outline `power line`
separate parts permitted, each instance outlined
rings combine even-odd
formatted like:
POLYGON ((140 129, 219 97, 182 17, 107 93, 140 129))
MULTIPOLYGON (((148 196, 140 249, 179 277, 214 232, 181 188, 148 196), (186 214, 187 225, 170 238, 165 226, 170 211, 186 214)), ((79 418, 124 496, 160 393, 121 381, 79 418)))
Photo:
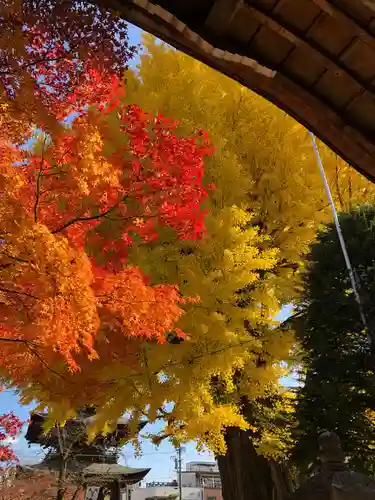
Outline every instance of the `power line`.
MULTIPOLYGON (((169 455, 171 454, 171 450, 170 452, 158 452, 142 453, 141 456, 156 455, 169 455)), ((135 457, 135 455, 130 453, 124 453, 124 456, 133 457, 135 457)))
POLYGON ((329 185, 325 172, 323 164, 314 134, 309 132, 311 139, 317 162, 323 182, 325 191, 330 204, 335 226, 349 276, 356 301, 358 305, 360 317, 363 324, 366 335, 370 343, 370 347, 372 344, 372 339, 369 333, 367 322, 363 307, 362 301, 359 293, 360 285, 358 281, 358 278, 355 274, 350 259, 343 234, 335 205, 329 185))

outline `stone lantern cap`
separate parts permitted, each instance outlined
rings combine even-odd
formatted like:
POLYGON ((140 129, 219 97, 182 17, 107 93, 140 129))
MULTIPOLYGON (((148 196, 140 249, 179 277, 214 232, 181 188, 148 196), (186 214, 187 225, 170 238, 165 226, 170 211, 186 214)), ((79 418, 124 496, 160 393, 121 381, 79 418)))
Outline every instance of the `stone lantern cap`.
POLYGON ((291 500, 375 500, 375 481, 363 474, 349 470, 345 462, 345 456, 342 450, 340 439, 334 432, 325 432, 318 437, 319 458, 321 466, 319 470, 304 482, 291 496, 291 500))

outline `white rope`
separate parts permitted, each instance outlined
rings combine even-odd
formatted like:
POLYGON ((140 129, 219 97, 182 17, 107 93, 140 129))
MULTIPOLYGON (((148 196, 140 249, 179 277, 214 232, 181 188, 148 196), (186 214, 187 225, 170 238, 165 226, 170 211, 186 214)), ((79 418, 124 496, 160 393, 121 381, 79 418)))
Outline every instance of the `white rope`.
POLYGON ((359 288, 351 263, 347 250, 341 227, 334 202, 325 172, 317 144, 313 133, 309 132, 312 142, 313 147, 323 182, 325 191, 329 201, 341 248, 350 279, 352 288, 359 308, 360 316, 366 333, 370 342, 372 341, 371 337, 369 334, 366 318, 365 316, 361 299, 359 292, 359 288))

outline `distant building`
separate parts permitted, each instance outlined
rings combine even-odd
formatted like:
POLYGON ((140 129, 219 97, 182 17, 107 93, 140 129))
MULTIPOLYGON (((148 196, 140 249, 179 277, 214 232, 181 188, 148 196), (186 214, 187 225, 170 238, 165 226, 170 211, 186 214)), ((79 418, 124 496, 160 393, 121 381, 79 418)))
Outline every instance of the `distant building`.
MULTIPOLYGON (((216 462, 190 462, 186 464, 186 470, 181 473, 182 478, 181 482, 182 490, 182 500, 222 500, 222 496, 220 476, 219 470, 216 462)), ((178 481, 172 481, 170 482, 157 482, 147 483, 145 487, 139 486, 133 487, 129 492, 128 500, 179 500, 179 488, 178 481)))
POLYGON ((186 465, 186 470, 182 472, 182 486, 205 487, 203 488, 220 489, 221 491, 221 482, 219 470, 216 462, 188 462, 186 465))

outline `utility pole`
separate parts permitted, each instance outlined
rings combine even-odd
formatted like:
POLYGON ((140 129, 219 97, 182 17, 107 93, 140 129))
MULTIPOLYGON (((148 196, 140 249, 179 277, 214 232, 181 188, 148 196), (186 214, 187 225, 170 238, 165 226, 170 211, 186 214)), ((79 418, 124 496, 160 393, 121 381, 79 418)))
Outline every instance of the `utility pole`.
POLYGON ((180 500, 182 500, 182 451, 181 446, 179 446, 178 453, 178 461, 179 469, 178 471, 179 475, 179 496, 180 500))
POLYGON ((182 447, 180 445, 177 451, 178 455, 178 456, 175 460, 175 468, 178 475, 179 499, 180 500, 182 500, 182 452, 184 451, 182 447))

